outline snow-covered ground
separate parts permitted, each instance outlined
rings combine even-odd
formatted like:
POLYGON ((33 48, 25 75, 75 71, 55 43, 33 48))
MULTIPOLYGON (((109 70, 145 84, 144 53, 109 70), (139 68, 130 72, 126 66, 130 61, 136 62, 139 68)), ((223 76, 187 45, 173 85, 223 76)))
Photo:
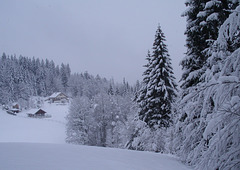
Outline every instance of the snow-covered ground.
POLYGON ((0 143, 0 150, 1 151, 0 158, 0 169, 4 169, 9 170, 9 169, 28 170, 184 170, 188 170, 184 166, 175 160, 175 158, 166 155, 156 154, 148 152, 129 151, 125 150, 95 147, 82 146, 62 144, 47 144, 13 143, 0 143))
POLYGON ((17 114, 16 116, 8 114, 4 111, 0 110, 0 142, 19 142, 42 143, 65 143, 65 126, 66 122, 65 117, 68 112, 68 105, 60 105, 45 103, 42 109, 47 112, 46 114, 53 116, 50 118, 44 118, 40 119, 36 118, 29 118, 26 113, 33 113, 32 111, 37 109, 24 111, 17 114))
POLYGON ((78 170, 80 169, 87 170, 134 170, 187 170, 188 168, 179 162, 177 159, 170 155, 166 155, 147 152, 132 151, 120 149, 107 148, 83 146, 66 144, 65 141, 65 122, 66 124, 65 116, 67 115, 68 105, 59 105, 46 103, 42 109, 52 116, 51 118, 38 119, 27 117, 27 113, 32 111, 24 111, 15 116, 7 114, 5 111, 0 110, 0 170, 16 170, 14 169, 23 170, 70 170, 78 170))

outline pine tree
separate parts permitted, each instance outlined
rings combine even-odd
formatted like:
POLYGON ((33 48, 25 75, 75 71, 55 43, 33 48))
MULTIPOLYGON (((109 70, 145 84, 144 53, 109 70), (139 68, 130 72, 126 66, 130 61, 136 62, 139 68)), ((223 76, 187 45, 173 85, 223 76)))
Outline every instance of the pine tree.
POLYGON ((70 72, 70 68, 68 64, 66 65, 65 66, 62 62, 60 70, 61 78, 63 89, 64 92, 66 92, 68 87, 68 83, 71 71, 70 72))
POLYGON ((110 95, 114 95, 113 87, 111 83, 108 90, 108 94, 110 95))
POLYGON ((150 62, 146 65, 147 69, 144 73, 144 82, 145 86, 141 89, 139 97, 137 101, 139 104, 140 109, 139 114, 139 118, 147 123, 148 127, 152 127, 156 125, 160 127, 168 127, 170 122, 171 105, 173 102, 176 95, 176 86, 175 79, 173 75, 173 70, 171 66, 171 60, 168 53, 167 47, 165 43, 165 37, 159 25, 155 36, 155 40, 153 46, 153 55, 148 54, 147 59, 150 62))

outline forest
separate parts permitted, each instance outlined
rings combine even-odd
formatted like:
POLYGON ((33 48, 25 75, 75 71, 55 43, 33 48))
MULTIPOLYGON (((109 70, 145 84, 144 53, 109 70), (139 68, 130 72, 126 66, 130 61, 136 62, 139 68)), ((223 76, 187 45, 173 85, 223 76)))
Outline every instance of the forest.
POLYGON ((153 45, 146 55, 146 63, 144 67, 143 80, 130 85, 124 78, 122 82, 115 82, 113 78, 109 80, 98 75, 94 76, 87 72, 81 73, 72 73, 69 64, 55 65, 54 61, 11 55, 3 53, 0 59, 0 105, 7 105, 14 102, 18 102, 26 109, 31 107, 29 99, 33 96, 40 96, 45 97, 60 91, 71 96, 71 102, 67 119, 66 131, 67 137, 65 142, 69 143, 83 145, 122 148, 134 150, 168 153, 178 156, 182 162, 196 169, 228 169, 235 170, 240 169, 240 49, 240 5, 238 0, 187 0, 185 4, 187 8, 182 15, 186 20, 186 44, 187 50, 180 64, 183 72, 180 82, 176 82, 173 71, 171 60, 166 42, 166 38, 160 24, 157 28, 153 45))

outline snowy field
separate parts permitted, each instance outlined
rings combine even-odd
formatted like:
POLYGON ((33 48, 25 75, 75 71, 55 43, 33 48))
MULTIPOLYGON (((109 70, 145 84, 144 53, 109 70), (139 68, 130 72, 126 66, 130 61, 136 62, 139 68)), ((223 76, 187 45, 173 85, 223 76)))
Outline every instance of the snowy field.
POLYGON ((65 116, 67 115, 68 105, 59 105, 46 103, 42 109, 52 116, 51 118, 40 119, 27 117, 27 113, 31 111, 25 111, 20 113, 16 116, 10 115, 0 109, 0 170, 61 170, 81 170, 79 169, 88 170, 121 170, 187 170, 188 168, 183 165, 170 155, 166 155, 147 152, 132 151, 120 149, 93 147, 65 144, 65 122, 66 124, 65 116))
POLYGON ((156 154, 148 152, 129 151, 125 150, 83 146, 72 145, 62 144, 47 144, 13 143, 0 143, 0 149, 1 153, 0 156, 0 169, 36 170, 77 170, 145 170, 188 170, 173 158, 166 155, 156 154))
POLYGON ((33 113, 33 110, 29 110, 18 113, 17 116, 7 114, 5 111, 0 110, 0 142, 19 142, 42 143, 65 143, 65 126, 66 122, 65 117, 68 112, 68 105, 60 105, 45 103, 42 109, 47 112, 46 114, 53 116, 50 118, 45 118, 41 119, 33 118, 29 118, 26 113, 33 113))

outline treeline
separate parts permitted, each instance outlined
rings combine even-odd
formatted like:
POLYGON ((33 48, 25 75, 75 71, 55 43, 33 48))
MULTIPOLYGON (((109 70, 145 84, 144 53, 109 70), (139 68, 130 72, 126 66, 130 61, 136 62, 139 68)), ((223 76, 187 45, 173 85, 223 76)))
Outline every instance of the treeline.
POLYGON ((20 55, 19 57, 13 56, 7 56, 4 52, 0 59, 0 102, 2 104, 10 104, 14 102, 19 102, 23 104, 28 101, 31 96, 40 96, 45 97, 60 91, 66 93, 73 98, 77 96, 86 96, 91 99, 92 97, 101 92, 123 95, 128 92, 137 91, 124 80, 123 82, 116 85, 114 84, 114 80, 108 80, 105 78, 101 78, 99 75, 95 76, 91 75, 87 72, 83 73, 76 73, 72 74, 70 68, 68 64, 55 65, 54 61, 45 60, 41 60, 38 58, 34 58, 24 57, 20 55))

